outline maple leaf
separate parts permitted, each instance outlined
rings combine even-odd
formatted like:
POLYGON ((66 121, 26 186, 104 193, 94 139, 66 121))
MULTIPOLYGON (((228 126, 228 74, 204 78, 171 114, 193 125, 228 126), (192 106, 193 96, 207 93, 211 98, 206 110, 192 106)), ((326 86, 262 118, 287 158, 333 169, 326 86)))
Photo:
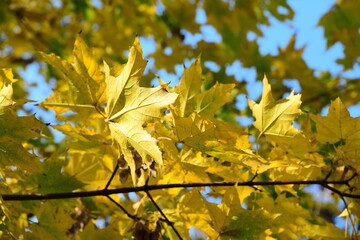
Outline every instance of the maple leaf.
MULTIPOLYGON (((52 205, 50 202, 46 202, 36 209, 35 213, 38 220, 38 224, 31 224, 29 227, 30 231, 41 239, 65 239, 69 237, 66 234, 67 230, 71 228, 72 224, 74 224, 75 220, 71 218, 71 214, 74 210, 67 208, 52 205)), ((25 238, 29 239, 30 237, 26 233, 25 238)))
POLYGON ((78 35, 75 42, 73 51, 74 55, 74 64, 62 59, 54 54, 47 54, 40 52, 40 55, 61 74, 62 78, 66 79, 69 85, 59 91, 54 91, 48 98, 43 101, 40 105, 54 110, 60 113, 70 110, 81 112, 84 109, 94 109, 94 106, 99 105, 102 103, 103 96, 105 88, 104 75, 91 52, 89 48, 82 39, 80 35, 78 35))
POLYGON ((234 88, 235 84, 219 84, 217 83, 208 90, 201 92, 202 81, 201 68, 200 58, 197 58, 191 65, 188 69, 186 67, 184 73, 180 80, 179 84, 175 86, 174 91, 180 95, 173 105, 174 107, 173 111, 179 116, 184 117, 188 116, 195 111, 199 114, 209 116, 213 116, 217 110, 227 102, 231 101, 230 97, 230 91, 234 88))
POLYGON ((335 99, 337 100, 332 101, 330 106, 328 116, 324 117, 318 115, 310 114, 311 119, 315 121, 316 125, 317 131, 316 137, 319 142, 324 143, 328 143, 332 144, 341 140, 344 140, 355 134, 360 135, 360 118, 352 118, 340 98, 335 99))
POLYGON ((174 133, 176 137, 175 141, 181 142, 194 149, 205 153, 211 156, 235 163, 243 163, 243 161, 252 159, 261 161, 260 157, 252 153, 251 146, 248 142, 248 134, 235 126, 215 119, 207 119, 200 116, 199 114, 194 113, 186 118, 179 117, 175 114, 173 115, 174 119, 174 133))
POLYGON ((275 101, 272 95, 271 91, 271 87, 265 75, 263 82, 263 91, 261 100, 258 104, 248 98, 248 102, 250 109, 251 109, 256 120, 253 124, 260 132, 259 137, 264 134, 267 136, 272 136, 293 137, 300 133, 292 124, 296 117, 302 113, 302 112, 299 108, 301 104, 300 94, 294 94, 292 91, 289 96, 284 99, 279 100, 275 101))
POLYGON ((12 99, 13 92, 12 83, 16 81, 13 78, 13 74, 11 69, 0 69, 0 114, 3 114, 5 108, 14 104, 14 102, 12 99))
POLYGON ((18 167, 21 171, 26 172, 39 172, 40 170, 39 164, 37 156, 29 152, 30 151, 21 144, 31 138, 37 137, 41 137, 40 131, 46 126, 39 121, 33 116, 20 117, 16 116, 14 112, 9 111, 5 111, 5 113, 0 116, 0 167, 5 168, 9 166, 13 166, 18 167))
POLYGON ((360 117, 354 118, 351 117, 349 112, 345 106, 339 98, 331 102, 328 115, 325 117, 320 116, 311 114, 311 119, 315 121, 317 130, 316 136, 317 140, 321 143, 327 143, 332 144, 341 141, 345 143, 337 147, 337 153, 338 157, 342 159, 347 163, 352 166, 358 169, 360 168, 357 160, 360 154, 359 150, 360 146, 360 117))
POLYGON ((74 177, 62 174, 63 166, 62 162, 57 154, 54 154, 51 158, 47 159, 47 161, 42 164, 43 171, 47 174, 39 173, 33 174, 29 176, 29 183, 33 185, 36 189, 37 188, 39 193, 51 193, 72 191, 79 188, 84 186, 85 184, 74 177))
POLYGON ((197 58, 191 65, 189 68, 184 68, 184 73, 180 80, 179 84, 173 90, 179 94, 179 96, 175 104, 178 107, 177 112, 179 116, 186 116, 191 113, 194 109, 191 109, 191 104, 194 100, 195 96, 200 92, 202 81, 201 71, 202 71, 201 67, 200 58, 197 58))
POLYGON ((105 66, 107 101, 107 105, 105 109, 110 130, 113 137, 119 144, 122 152, 131 170, 134 183, 136 182, 136 177, 135 173, 136 167, 136 163, 131 150, 129 146, 133 147, 140 155, 144 164, 150 165, 152 159, 162 166, 162 154, 157 144, 157 140, 150 135, 143 127, 150 122, 159 121, 163 114, 163 110, 169 105, 174 102, 178 95, 175 93, 169 93, 160 86, 155 88, 145 88, 138 85, 146 65, 139 42, 137 37, 134 43, 130 50, 128 63, 122 69, 118 76, 112 76, 109 67, 105 62, 105 66))

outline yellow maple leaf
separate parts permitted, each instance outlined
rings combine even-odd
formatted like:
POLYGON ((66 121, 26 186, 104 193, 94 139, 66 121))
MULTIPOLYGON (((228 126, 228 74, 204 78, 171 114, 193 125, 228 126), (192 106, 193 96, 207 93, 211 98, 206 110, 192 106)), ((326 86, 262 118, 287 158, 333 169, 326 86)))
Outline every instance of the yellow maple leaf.
POLYGON ((222 122, 218 120, 201 117, 199 114, 194 113, 186 118, 177 116, 176 114, 173 114, 174 120, 174 132, 177 139, 176 140, 194 149, 205 153, 211 156, 236 163, 241 163, 245 160, 260 160, 261 158, 253 154, 249 147, 251 146, 245 138, 247 138, 248 134, 235 126, 231 124, 222 122))
POLYGON ((330 106, 328 115, 325 117, 318 115, 311 114, 311 119, 315 121, 316 125, 317 131, 316 137, 319 142, 324 143, 334 143, 341 140, 345 140, 356 133, 359 134, 360 132, 360 118, 352 118, 344 105, 340 99, 340 98, 335 99, 337 100, 332 101, 330 106))
POLYGON ((10 106, 14 104, 14 102, 12 99, 13 92, 12 83, 16 81, 13 78, 13 74, 11 69, 0 69, 0 114, 3 114, 4 108, 10 106))
POLYGON ((294 94, 293 92, 287 97, 283 99, 275 101, 272 95, 271 91, 271 87, 265 75, 263 82, 263 91, 261 100, 258 104, 248 98, 248 102, 250 109, 251 109, 256 120, 253 124, 260 132, 259 138, 263 134, 269 137, 274 136, 289 137, 293 137, 300 133, 292 124, 296 117, 302 113, 302 112, 299 108, 301 104, 300 94, 294 94))
POLYGON ((197 58, 195 62, 193 62, 189 68, 184 68, 184 73, 180 80, 179 84, 173 90, 179 94, 179 96, 175 104, 177 107, 177 113, 181 116, 185 116, 192 112, 191 106, 195 99, 194 99, 197 93, 200 92, 202 81, 201 71, 202 71, 201 67, 200 58, 197 58))
MULTIPOLYGON (((148 123, 158 121, 162 116, 166 107, 174 102, 178 95, 177 93, 169 93, 160 86, 155 88, 148 88, 140 87, 139 83, 147 63, 143 56, 138 37, 130 49, 129 58, 127 64, 110 68, 104 61, 104 73, 100 68, 90 49, 85 43, 79 35, 75 41, 74 50, 74 62, 73 64, 53 54, 41 54, 49 64, 53 65, 61 74, 63 78, 67 80, 68 85, 57 90, 40 105, 56 110, 58 114, 70 110, 77 112, 83 117, 82 123, 89 122, 92 113, 96 113, 98 117, 103 117, 110 130, 112 138, 118 142, 132 173, 134 184, 136 181, 135 166, 144 165, 149 165, 154 160, 161 165, 162 163, 162 154, 157 144, 157 140, 150 135, 144 128, 148 123), (138 152, 142 159, 134 159, 134 152, 138 152), (101 109, 105 105, 105 113, 103 114, 101 109)), ((78 135, 82 132, 75 131, 78 135)))
POLYGON ((316 136, 317 140, 321 143, 328 143, 332 144, 341 141, 345 143, 336 148, 337 158, 344 160, 348 164, 359 170, 359 164, 356 162, 360 154, 359 152, 360 144, 360 117, 352 118, 349 113, 345 106, 339 98, 337 99, 331 102, 328 115, 324 117, 317 115, 311 115, 311 118, 315 121, 317 130, 316 136))
POLYGON ((173 111, 179 116, 186 117, 195 112, 201 115, 206 115, 212 117, 218 109, 226 103, 231 101, 230 94, 232 89, 234 88, 235 84, 219 84, 217 83, 208 90, 206 91, 201 91, 201 87, 203 81, 201 73, 202 72, 200 58, 197 58, 190 67, 185 69, 184 73, 180 80, 179 84, 173 90, 180 95, 173 105, 174 107, 173 111))
POLYGON ((59 113, 65 112, 71 110, 79 112, 85 109, 94 109, 94 106, 101 105, 105 88, 104 75, 90 49, 82 39, 80 35, 78 35, 74 45, 74 64, 62 59, 54 54, 46 54, 41 52, 40 55, 51 65, 58 71, 63 79, 67 80, 68 84, 67 88, 55 91, 39 105, 52 109, 59 113))
POLYGON ((169 105, 174 102, 178 95, 175 93, 169 93, 160 86, 155 88, 150 88, 140 87, 139 82, 146 65, 138 39, 137 37, 134 43, 130 50, 128 63, 122 69, 118 76, 111 75, 110 69, 105 62, 107 105, 105 110, 112 137, 118 142, 128 164, 131 170, 134 183, 136 182, 136 163, 132 151, 129 146, 134 148, 141 156, 143 164, 149 165, 153 159, 160 165, 163 163, 162 158, 162 154, 157 144, 157 140, 150 135, 143 127, 150 122, 159 121, 163 114, 163 110, 169 105))

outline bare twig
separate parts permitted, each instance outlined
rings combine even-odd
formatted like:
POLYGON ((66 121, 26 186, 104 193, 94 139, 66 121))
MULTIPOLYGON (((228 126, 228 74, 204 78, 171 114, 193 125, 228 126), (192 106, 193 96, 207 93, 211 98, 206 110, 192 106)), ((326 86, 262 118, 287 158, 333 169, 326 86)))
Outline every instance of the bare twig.
POLYGON ((324 181, 327 181, 331 175, 333 171, 332 167, 324 179, 324 181))
POLYGON ((159 206, 148 191, 145 191, 147 195, 150 199, 154 205, 163 217, 168 225, 171 227, 180 240, 182 240, 182 238, 178 231, 176 229, 173 223, 174 222, 171 222, 163 212, 159 206))
POLYGON ((126 209, 112 198, 109 196, 105 196, 117 206, 130 218, 136 221, 137 220, 139 220, 139 218, 135 215, 130 214, 126 209))
MULTIPOLYGON (((256 172, 249 182, 253 182, 258 175, 258 173, 256 172)), ((249 186, 251 187, 256 191, 262 192, 262 190, 255 186, 249 186)))
POLYGON ((350 178, 346 180, 347 184, 345 185, 349 185, 349 182, 357 176, 358 176, 358 174, 356 171, 350 178))
POLYGON ((250 182, 253 182, 258 175, 257 171, 251 179, 250 182))
POLYGON ((114 171, 113 170, 112 174, 105 187, 104 186, 104 190, 107 190, 111 183, 116 173, 119 168, 119 164, 117 161, 114 171))

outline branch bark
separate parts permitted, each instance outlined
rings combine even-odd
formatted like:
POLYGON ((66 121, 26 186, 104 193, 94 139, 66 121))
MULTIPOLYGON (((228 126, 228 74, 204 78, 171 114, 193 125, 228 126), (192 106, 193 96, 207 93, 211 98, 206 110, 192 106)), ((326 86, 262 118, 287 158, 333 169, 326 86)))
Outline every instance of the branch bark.
POLYGON ((348 185, 350 180, 355 176, 353 176, 346 180, 336 181, 318 180, 296 181, 283 181, 261 182, 248 181, 246 182, 212 182, 190 183, 165 184, 155 185, 148 185, 137 187, 129 187, 113 189, 106 189, 93 191, 73 192, 61 193, 39 194, 5 194, 1 195, 4 201, 15 201, 38 200, 63 199, 68 198, 88 197, 99 196, 104 196, 106 197, 113 194, 136 192, 146 192, 154 190, 177 188, 200 187, 234 186, 247 186, 251 187, 258 186, 265 186, 288 185, 320 185, 339 195, 339 196, 351 198, 360 199, 360 195, 342 192, 329 184, 348 185))

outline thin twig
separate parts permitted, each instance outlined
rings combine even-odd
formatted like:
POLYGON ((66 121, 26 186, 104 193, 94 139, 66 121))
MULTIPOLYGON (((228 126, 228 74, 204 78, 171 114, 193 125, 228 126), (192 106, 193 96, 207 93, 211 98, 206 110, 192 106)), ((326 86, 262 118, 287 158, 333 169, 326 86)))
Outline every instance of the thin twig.
MULTIPOLYGON (((258 175, 258 173, 256 172, 249 182, 253 182, 258 175)), ((251 187, 256 191, 262 192, 262 190, 255 186, 249 186, 251 187)))
POLYGON ((342 196, 339 197, 342 199, 342 200, 347 211, 348 215, 348 216, 350 219, 351 224, 352 228, 352 234, 355 238, 357 240, 357 238, 358 240, 356 231, 355 227, 355 223, 352 217, 351 218, 351 213, 347 203, 344 197, 342 196))
POLYGON ((130 218, 136 221, 140 219, 135 215, 130 214, 126 209, 112 198, 111 197, 107 195, 106 197, 111 201, 117 206, 130 218))
POLYGON ((171 227, 180 240, 182 240, 183 239, 179 233, 174 226, 173 222, 171 222, 163 212, 159 206, 152 197, 150 193, 147 191, 145 191, 147 195, 150 199, 154 205, 163 217, 168 225, 171 227))
POLYGON ((257 171, 251 179, 250 182, 253 182, 258 175, 257 171))
POLYGON ((332 167, 324 179, 324 181, 327 181, 328 179, 331 175, 333 171, 332 167))
POLYGON ((119 168, 119 164, 117 161, 114 171, 113 170, 112 174, 105 187, 104 186, 104 190, 107 190, 111 183, 116 173, 119 168))
POLYGON ((356 177, 357 175, 358 177, 358 173, 356 171, 350 178, 346 180, 347 184, 348 185, 350 181, 356 177))

